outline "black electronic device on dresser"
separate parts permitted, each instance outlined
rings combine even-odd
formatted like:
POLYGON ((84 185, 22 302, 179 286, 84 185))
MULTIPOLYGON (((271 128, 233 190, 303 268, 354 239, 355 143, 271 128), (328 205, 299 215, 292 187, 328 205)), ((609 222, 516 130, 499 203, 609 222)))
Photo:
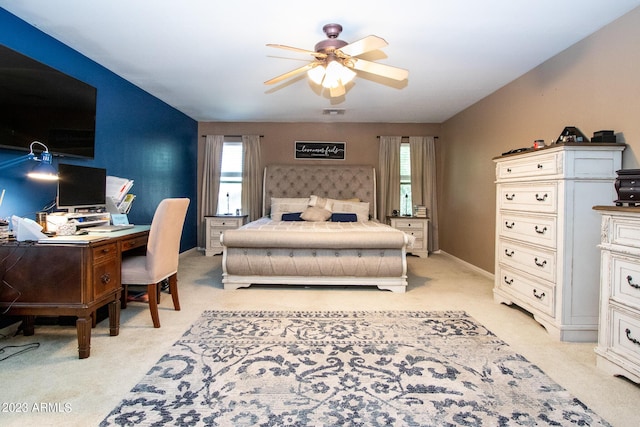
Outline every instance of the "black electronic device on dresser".
POLYGON ((616 206, 621 206, 626 203, 630 206, 635 206, 640 203, 640 169, 625 169, 616 171, 617 177, 614 184, 617 195, 615 202, 616 206))

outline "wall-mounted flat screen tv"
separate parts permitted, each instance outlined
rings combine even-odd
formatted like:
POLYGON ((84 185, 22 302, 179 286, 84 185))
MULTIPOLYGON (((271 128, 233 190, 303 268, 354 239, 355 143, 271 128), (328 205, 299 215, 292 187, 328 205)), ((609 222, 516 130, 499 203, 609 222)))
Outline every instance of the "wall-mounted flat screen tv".
POLYGON ((0 44, 0 148, 8 148, 28 151, 31 143, 36 140, 44 143, 52 154, 59 156, 94 158, 95 121, 97 89, 92 86, 4 46, 0 44))

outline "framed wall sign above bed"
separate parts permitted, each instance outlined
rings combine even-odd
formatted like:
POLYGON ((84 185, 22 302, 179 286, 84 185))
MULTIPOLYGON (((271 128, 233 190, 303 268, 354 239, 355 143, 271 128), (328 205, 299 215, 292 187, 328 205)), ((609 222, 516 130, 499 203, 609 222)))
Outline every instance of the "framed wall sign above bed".
POLYGON ((333 160, 345 160, 346 148, 346 143, 344 142, 305 141, 295 141, 295 159, 318 160, 318 159, 333 160))

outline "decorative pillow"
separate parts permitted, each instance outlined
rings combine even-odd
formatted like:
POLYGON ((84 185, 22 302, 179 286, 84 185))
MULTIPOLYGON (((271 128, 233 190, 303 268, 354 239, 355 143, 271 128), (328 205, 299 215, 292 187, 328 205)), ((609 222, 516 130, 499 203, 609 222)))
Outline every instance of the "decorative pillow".
POLYGON ((333 222, 358 222, 357 215, 354 213, 332 213, 331 215, 331 219, 329 219, 333 222))
POLYGON ((304 221, 301 217, 302 212, 297 212, 295 213, 282 213, 281 220, 284 221, 304 221))
POLYGON ((308 206, 302 213, 300 216, 303 220, 312 222, 316 222, 327 221, 331 216, 331 212, 325 209, 314 206, 308 206))
POLYGON ((281 221, 282 213, 292 213, 301 212, 306 209, 309 203, 309 198, 271 198, 271 219, 275 221, 281 221))
POLYGON ((324 209, 328 210, 330 212, 332 211, 333 201, 332 199, 322 198, 324 197, 319 197, 315 195, 311 195, 309 201, 309 206, 313 206, 324 209))
POLYGON ((356 213, 358 222, 365 222, 369 220, 369 202, 349 202, 338 200, 334 200, 333 205, 333 213, 356 213))

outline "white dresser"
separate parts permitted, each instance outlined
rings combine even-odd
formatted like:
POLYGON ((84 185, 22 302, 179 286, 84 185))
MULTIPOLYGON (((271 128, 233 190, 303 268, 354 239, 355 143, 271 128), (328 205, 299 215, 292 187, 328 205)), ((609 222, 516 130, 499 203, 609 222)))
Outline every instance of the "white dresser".
POLYGON ((220 242, 220 236, 225 230, 238 228, 247 222, 248 215, 241 215, 237 216, 231 215, 220 215, 216 216, 205 216, 205 240, 206 238, 205 256, 212 256, 223 252, 222 244, 220 242))
POLYGON ((415 237, 415 241, 413 247, 408 249, 407 252, 420 257, 424 258, 428 257, 428 229, 429 219, 421 217, 389 217, 391 227, 395 228, 415 237))
POLYGON ((595 210, 602 215, 601 241, 600 312, 600 325, 597 349, 597 366, 613 375, 620 375, 640 384, 640 207, 597 206, 595 210))
POLYGON ((543 325, 551 336, 561 341, 596 341, 598 332, 598 315, 600 255, 597 245, 600 241, 600 216, 592 209, 594 205, 611 204, 617 198, 614 184, 616 173, 621 167, 623 144, 566 143, 553 145, 542 149, 496 158, 496 242, 494 300, 500 303, 515 304, 531 313, 537 322, 543 325))

